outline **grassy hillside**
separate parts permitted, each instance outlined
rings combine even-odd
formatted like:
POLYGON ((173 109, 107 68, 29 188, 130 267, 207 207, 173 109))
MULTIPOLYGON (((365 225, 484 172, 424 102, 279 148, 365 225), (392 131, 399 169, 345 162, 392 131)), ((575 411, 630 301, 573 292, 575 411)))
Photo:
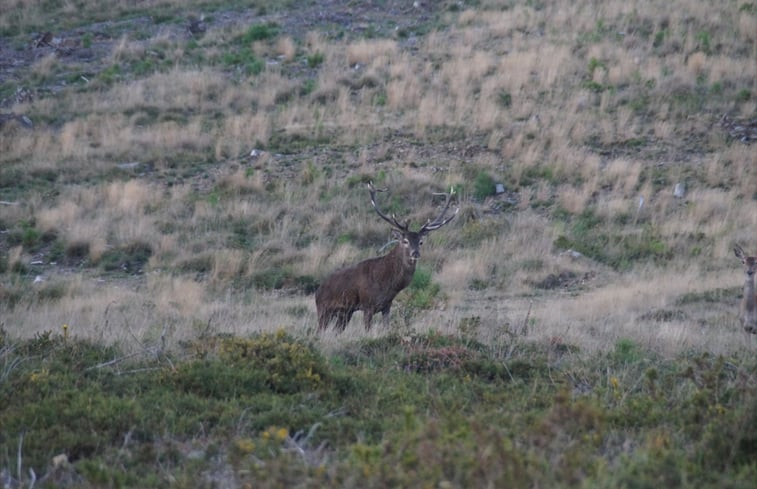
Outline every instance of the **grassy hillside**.
POLYGON ((589 2, 443 1, 155 1, 145 2, 0 0, 0 432, 0 477, 28 486, 30 466, 50 484, 113 486, 213 485, 334 486, 438 485, 575 486, 737 486, 755 477, 755 336, 743 332, 736 319, 744 276, 732 246, 757 254, 757 6, 754 2, 630 1, 589 2), (440 210, 432 194, 455 188, 461 209, 456 219, 427 239, 413 284, 396 298, 390 327, 364 332, 359 312, 343 334, 317 334, 313 290, 331 271, 386 250, 390 230, 371 208, 366 181, 390 188, 381 205, 417 226, 440 210), (301 355, 304 369, 285 370, 286 355, 301 355), (260 341, 277 355, 246 352, 260 341), (483 465, 501 467, 502 473, 480 473, 483 465))

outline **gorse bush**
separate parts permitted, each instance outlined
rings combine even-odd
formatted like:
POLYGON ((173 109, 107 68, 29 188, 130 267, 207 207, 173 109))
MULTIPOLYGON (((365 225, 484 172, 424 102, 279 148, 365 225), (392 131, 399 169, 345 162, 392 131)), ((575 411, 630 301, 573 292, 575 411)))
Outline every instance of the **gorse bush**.
POLYGON ((220 360, 224 363, 242 369, 258 370, 267 373, 265 380, 267 386, 276 392, 289 393, 316 389, 329 379, 326 364, 321 354, 312 347, 295 340, 281 330, 273 334, 267 333, 259 335, 249 339, 224 339, 220 345, 220 360))
POLYGON ((422 421, 410 412, 404 423, 408 428, 398 432, 396 437, 377 447, 355 444, 348 465, 359 477, 361 487, 421 487, 426 484, 455 487, 526 487, 532 483, 538 469, 530 464, 528 455, 501 431, 461 418, 422 421))
MULTIPOLYGON (((225 424, 251 406, 250 401, 254 397, 258 413, 270 411, 270 415, 257 418, 255 424, 261 427, 296 419, 277 407, 276 396, 302 395, 324 388, 330 377, 324 358, 311 347, 282 333, 266 335, 248 339, 222 339, 204 343, 217 345, 217 352, 206 350, 204 358, 177 363, 172 370, 169 363, 154 365, 116 361, 124 355, 113 347, 99 347, 90 343, 66 340, 62 336, 46 333, 11 348, 6 345, 0 347, 0 361, 11 367, 0 380, 0 398, 4 400, 0 415, 3 432, 0 436, 0 445, 15 445, 23 435, 24 462, 43 471, 52 455, 63 453, 73 462, 81 461, 79 467, 84 475, 96 481, 100 474, 91 472, 91 463, 114 455, 127 435, 136 448, 127 455, 132 464, 150 463, 150 459, 140 459, 140 452, 167 433, 180 439, 202 430, 225 432, 230 427, 225 424), (111 368, 111 364, 117 366, 125 365, 127 372, 111 368), (34 404, 32 409, 22 408, 27 403, 34 404), (25 365, 22 359, 35 359, 25 365)), ((142 485, 140 475, 125 473, 125 485, 142 485)), ((170 447, 157 448, 160 456, 166 456, 170 447)))
POLYGON ((661 479, 670 487, 713 486, 748 487, 757 472, 755 461, 755 393, 748 379, 755 359, 698 355, 664 361, 623 339, 612 354, 562 360, 546 368, 553 347, 524 343, 513 348, 491 348, 468 339, 435 333, 361 340, 325 357, 304 340, 279 331, 245 338, 215 335, 190 342, 170 362, 151 355, 127 358, 117 349, 46 333, 17 344, 0 335, 0 451, 15 455, 20 448, 23 464, 42 477, 39 487, 54 487, 69 479, 81 486, 161 487, 171 481, 182 487, 193 487, 209 470, 228 469, 241 484, 261 484, 266 487, 343 485, 347 487, 493 486, 608 487, 652 487, 661 479), (70 463, 50 469, 51 457, 63 453, 70 463))

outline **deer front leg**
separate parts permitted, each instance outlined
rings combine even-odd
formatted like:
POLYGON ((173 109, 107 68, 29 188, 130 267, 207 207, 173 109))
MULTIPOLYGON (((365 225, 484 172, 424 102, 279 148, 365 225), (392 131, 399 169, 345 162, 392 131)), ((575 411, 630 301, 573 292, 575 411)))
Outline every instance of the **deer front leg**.
POLYGON ((325 331, 328 327, 328 323, 330 322, 332 315, 331 311, 319 311, 318 318, 318 332, 325 331))
POLYGON ((342 310, 337 313, 337 320, 335 330, 339 333, 343 332, 346 328, 347 324, 348 324, 352 314, 352 312, 348 310, 342 310))
POLYGON ((372 321, 373 311, 371 310, 366 309, 364 312, 364 323, 366 332, 370 330, 372 325, 372 321))
POLYGON ((390 303, 381 311, 383 324, 387 330, 390 324, 390 317, 391 303, 390 303))

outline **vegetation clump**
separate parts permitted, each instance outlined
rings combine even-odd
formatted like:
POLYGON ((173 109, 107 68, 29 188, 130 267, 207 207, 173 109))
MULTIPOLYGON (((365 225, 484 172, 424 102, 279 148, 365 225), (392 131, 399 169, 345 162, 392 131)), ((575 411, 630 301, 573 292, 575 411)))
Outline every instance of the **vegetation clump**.
POLYGON ((754 368, 753 357, 682 356, 670 361, 659 359, 628 339, 619 341, 614 352, 606 356, 576 356, 549 369, 524 369, 525 363, 539 363, 532 350, 540 345, 514 344, 504 350, 437 333, 406 338, 392 336, 350 344, 327 356, 303 340, 280 331, 243 338, 225 336, 196 339, 179 352, 154 355, 125 355, 119 349, 48 332, 20 343, 0 335, 0 360, 5 367, 0 378, 0 449, 23 461, 22 472, 0 465, 15 483, 25 483, 32 468, 41 487, 54 487, 67 480, 83 486, 159 487, 171 480, 189 487, 206 474, 222 469, 237 481, 277 486, 285 481, 311 486, 350 480, 349 487, 418 486, 423 484, 488 485, 612 486, 665 480, 671 487, 720 485, 747 487, 755 475, 755 392, 745 380, 754 368))
POLYGON ((246 340, 240 339, 224 339, 220 345, 220 361, 233 367, 263 371, 267 373, 266 384, 275 392, 293 393, 299 391, 316 389, 328 379, 327 367, 322 355, 312 346, 303 344, 281 330, 275 333, 265 333, 246 340))

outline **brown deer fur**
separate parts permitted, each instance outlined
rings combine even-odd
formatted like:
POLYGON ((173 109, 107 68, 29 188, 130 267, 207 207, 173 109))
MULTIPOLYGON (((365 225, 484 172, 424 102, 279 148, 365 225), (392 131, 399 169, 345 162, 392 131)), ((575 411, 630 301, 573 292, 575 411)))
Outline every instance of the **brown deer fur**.
POLYGON ((743 288, 743 296, 741 301, 739 318, 742 326, 747 332, 753 333, 757 333, 757 297, 755 294, 755 289, 754 276, 757 271, 757 257, 751 256, 747 256, 739 245, 734 246, 734 253, 741 261, 744 266, 745 278, 745 282, 743 288))
POLYGON ((446 204, 440 215, 432 222, 427 222, 418 232, 409 231, 409 223, 400 224, 393 215, 391 218, 381 212, 375 202, 375 188, 369 183, 372 204, 378 215, 394 227, 393 233, 399 242, 388 254, 380 257, 368 259, 337 271, 325 279, 316 292, 315 299, 318 315, 318 331, 326 330, 330 322, 336 318, 335 329, 339 332, 343 331, 350 320, 353 313, 358 310, 363 311, 365 329, 370 330, 374 313, 381 312, 384 323, 388 324, 392 301, 396 295, 410 284, 420 255, 420 248, 426 235, 433 230, 437 229, 449 222, 458 212, 444 219, 452 194, 448 195, 446 204))
MULTIPOLYGON (((398 244, 385 256, 369 259, 337 271, 326 279, 316 292, 316 303, 319 314, 319 330, 326 329, 331 319, 336 317, 336 328, 339 332, 344 330, 352 315, 357 310, 363 310, 365 329, 370 329, 373 315, 378 312, 382 313, 385 322, 387 323, 393 298, 411 282, 416 266, 416 259, 410 259, 408 250, 410 245, 398 244)), ((418 242, 418 236, 407 240, 418 242)))

